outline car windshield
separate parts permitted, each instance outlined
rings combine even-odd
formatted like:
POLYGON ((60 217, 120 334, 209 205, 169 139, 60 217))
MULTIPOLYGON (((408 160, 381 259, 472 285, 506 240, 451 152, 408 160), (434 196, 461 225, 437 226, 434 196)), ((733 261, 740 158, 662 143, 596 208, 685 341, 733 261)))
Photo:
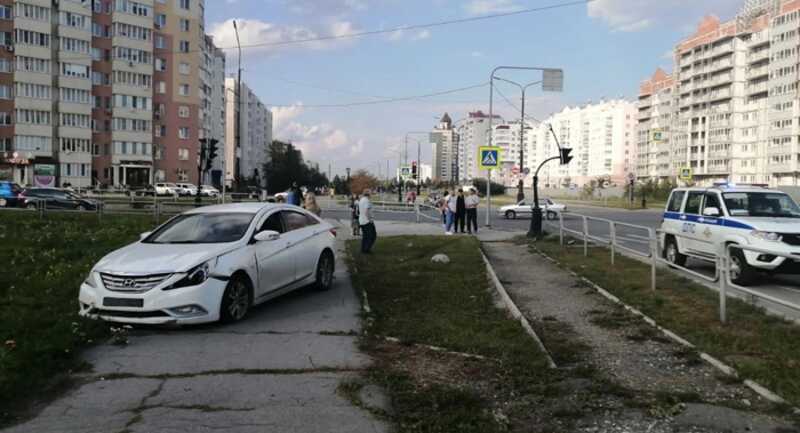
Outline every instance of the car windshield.
POLYGON ((245 213, 211 213, 201 214, 187 214, 176 217, 158 229, 144 240, 143 243, 166 244, 193 244, 234 242, 242 238, 246 232, 255 214, 245 213))
POLYGON ((800 218, 800 207, 793 201, 789 195, 783 193, 769 192, 737 192, 723 194, 724 201, 730 215, 735 216, 768 217, 793 218, 800 218))

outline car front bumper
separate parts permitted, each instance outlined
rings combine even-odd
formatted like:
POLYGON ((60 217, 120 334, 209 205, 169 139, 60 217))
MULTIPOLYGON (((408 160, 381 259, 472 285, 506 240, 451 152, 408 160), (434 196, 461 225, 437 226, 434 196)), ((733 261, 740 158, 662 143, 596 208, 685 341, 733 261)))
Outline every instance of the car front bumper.
MULTIPOLYGON (((779 273, 800 273, 800 247, 794 246, 781 242, 758 241, 745 246, 747 246, 770 252, 797 257, 795 260, 788 258, 767 253, 752 251, 742 250, 749 265, 755 268, 768 271, 775 271, 779 273)), ((732 252, 736 249, 732 247, 732 252)))
POLYGON ((80 287, 79 298, 79 316, 121 323, 136 324, 193 324, 213 322, 219 320, 220 303, 228 281, 215 278, 210 278, 198 286, 186 287, 166 291, 156 287, 142 294, 132 294, 107 290, 99 280, 93 288, 84 282, 80 287), (142 307, 106 306, 107 297, 120 303, 119 299, 134 302, 142 301, 142 307), (182 313, 175 310, 176 308, 195 306, 195 313, 182 313))

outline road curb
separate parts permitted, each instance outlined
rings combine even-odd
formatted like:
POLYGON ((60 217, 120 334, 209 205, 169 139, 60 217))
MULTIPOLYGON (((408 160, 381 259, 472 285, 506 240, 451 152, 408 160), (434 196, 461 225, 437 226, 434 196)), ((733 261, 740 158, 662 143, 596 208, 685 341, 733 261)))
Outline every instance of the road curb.
MULTIPOLYGON (((644 321, 658 330, 668 338, 679 344, 692 349, 696 349, 695 345, 666 328, 662 327, 654 320, 636 308, 629 305, 624 302, 617 297, 590 280, 569 269, 560 262, 546 254, 534 246, 532 247, 538 254, 585 283, 594 289, 600 294, 609 300, 621 306, 633 314, 640 317, 644 321)), ((749 379, 744 379, 742 383, 760 396, 771 402, 779 404, 787 404, 787 401, 777 394, 756 382, 749 379)), ((700 357, 710 365, 719 371, 726 375, 738 378, 740 377, 736 369, 726 364, 718 359, 707 353, 698 351, 700 357)), ((800 409, 793 407, 794 413, 800 413, 800 409)))
POLYGON ((545 355, 549 368, 557 368, 556 364, 552 358, 549 352, 524 315, 519 309, 508 294, 504 287, 497 276, 491 264, 482 249, 480 251, 487 270, 496 290, 514 319, 517 319, 528 334, 536 343, 539 348, 545 355))

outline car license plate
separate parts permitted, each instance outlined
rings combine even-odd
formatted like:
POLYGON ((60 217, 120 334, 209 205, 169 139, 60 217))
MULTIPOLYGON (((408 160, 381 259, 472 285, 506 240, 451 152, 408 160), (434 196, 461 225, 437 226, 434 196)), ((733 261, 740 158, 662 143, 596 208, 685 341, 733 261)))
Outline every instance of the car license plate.
POLYGON ((112 298, 106 297, 103 301, 103 305, 107 307, 122 307, 143 308, 143 299, 123 298, 112 298))

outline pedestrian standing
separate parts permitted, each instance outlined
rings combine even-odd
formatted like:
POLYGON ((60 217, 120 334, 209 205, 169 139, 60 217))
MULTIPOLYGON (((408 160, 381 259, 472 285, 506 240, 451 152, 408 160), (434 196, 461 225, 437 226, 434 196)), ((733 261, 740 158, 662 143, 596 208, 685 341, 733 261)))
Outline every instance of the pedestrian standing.
POLYGON ((457 201, 457 208, 455 218, 455 232, 465 233, 466 206, 463 188, 458 190, 457 201))
POLYGON ((442 219, 443 228, 447 231, 447 205, 449 197, 449 191, 445 191, 443 197, 439 198, 437 202, 437 207, 441 213, 442 219))
POLYGON ((286 198, 287 204, 299 206, 300 202, 299 191, 295 181, 290 188, 287 194, 286 198))
POLYGON ((466 199, 466 208, 467 226, 469 234, 475 233, 476 235, 478 231, 477 218, 477 211, 480 201, 480 200, 475 189, 471 187, 469 195, 466 199))
POLYGON ((370 200, 371 190, 367 189, 363 191, 358 207, 359 209, 359 222, 362 233, 362 245, 361 250, 363 254, 371 254, 371 250, 377 238, 377 235, 372 215, 372 204, 370 200))
POLYGON ((447 210, 446 235, 450 235, 454 234, 455 218, 457 210, 457 197, 454 193, 448 197, 447 204, 447 210))
POLYGON ((315 194, 311 192, 307 192, 305 199, 304 208, 308 211, 314 214, 319 217, 321 216, 321 209, 317 203, 315 194))
POLYGON ((350 198, 351 218, 351 227, 353 236, 360 236, 359 213, 359 196, 356 194, 352 194, 350 198))

